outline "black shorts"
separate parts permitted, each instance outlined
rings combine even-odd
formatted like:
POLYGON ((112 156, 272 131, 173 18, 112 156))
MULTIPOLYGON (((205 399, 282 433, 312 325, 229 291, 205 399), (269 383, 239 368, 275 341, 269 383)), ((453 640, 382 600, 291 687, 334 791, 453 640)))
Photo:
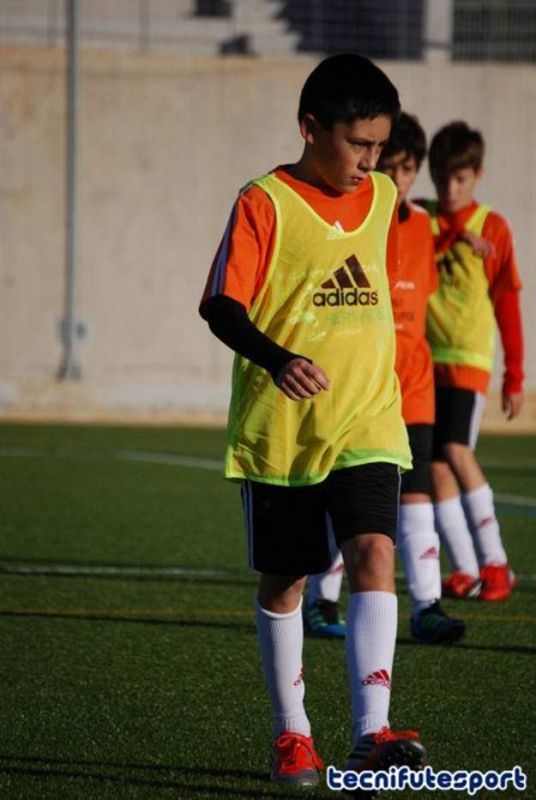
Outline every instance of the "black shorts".
POLYGON ((485 402, 485 396, 471 390, 447 387, 436 387, 436 421, 434 430, 433 459, 437 461, 445 460, 443 449, 444 445, 450 443, 458 443, 467 445, 474 449, 478 436, 481 417, 485 402))
POLYGON ((328 538, 328 527, 331 523, 337 545, 357 534, 375 532, 384 533, 395 542, 400 483, 399 468, 394 464, 374 463, 335 470, 321 483, 302 487, 284 487, 250 481, 243 482, 241 491, 248 541, 249 565, 257 571, 280 576, 301 576, 323 572, 329 568, 332 560, 328 538))
POLYGON ((430 468, 432 456, 434 430, 432 424, 413 424, 407 426, 408 437, 412 455, 413 465, 412 469, 403 473, 401 479, 401 494, 422 493, 431 495, 432 490, 430 468))

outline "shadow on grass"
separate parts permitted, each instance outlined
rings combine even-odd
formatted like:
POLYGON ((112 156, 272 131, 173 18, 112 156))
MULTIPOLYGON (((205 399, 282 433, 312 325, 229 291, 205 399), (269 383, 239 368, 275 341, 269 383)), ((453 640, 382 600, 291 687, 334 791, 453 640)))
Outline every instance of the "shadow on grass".
POLYGON ((491 652, 498 653, 515 653, 525 655, 536 655, 536 647, 513 645, 494 646, 486 645, 471 644, 459 642, 451 646, 422 644, 415 641, 409 638, 399 637, 396 643, 398 645, 415 647, 431 649, 434 648, 439 652, 447 646, 453 650, 491 652))
POLYGON ((211 620, 181 619, 161 617, 151 617, 104 614, 100 612, 94 613, 83 611, 66 612, 30 609, 26 610, 13 610, 5 609, 0 611, 0 617, 46 619, 55 619, 71 621, 125 623, 149 625, 158 625, 180 627, 216 629, 220 628, 251 633, 255 633, 255 627, 253 622, 241 622, 226 620, 211 620))
MULTIPOLYGON (((249 798, 258 797, 278 800, 289 795, 288 788, 281 794, 269 781, 268 773, 235 769, 194 768, 175 765, 141 764, 48 758, 0 753, 0 774, 18 775, 40 779, 79 779, 84 782, 117 783, 121 785, 183 790, 188 792, 188 796, 195 797, 202 794, 218 797, 249 798), (234 783, 226 785, 233 781, 260 781, 264 786, 250 787, 239 787, 234 783)), ((290 797, 301 796, 291 791, 290 797)))

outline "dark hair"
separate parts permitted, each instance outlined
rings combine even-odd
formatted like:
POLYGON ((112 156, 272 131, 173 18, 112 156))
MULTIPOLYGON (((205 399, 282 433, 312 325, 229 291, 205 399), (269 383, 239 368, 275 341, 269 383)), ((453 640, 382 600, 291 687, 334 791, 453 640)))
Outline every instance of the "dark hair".
POLYGON ((471 129, 464 121, 455 121, 441 128, 434 136, 430 145, 429 158, 430 172, 434 183, 458 169, 470 167, 477 171, 482 167, 485 147, 483 138, 480 131, 471 129))
POLYGON ((409 115, 408 113, 402 112, 396 121, 394 122, 388 142, 384 147, 380 159, 380 166, 384 159, 389 158, 404 152, 408 158, 413 156, 419 169, 426 155, 427 149, 425 133, 416 116, 409 115))
POLYGON ((356 54, 340 54, 325 59, 316 67, 306 80, 301 93, 298 114, 300 123, 306 114, 312 114, 323 128, 330 131, 336 122, 352 123, 357 119, 372 119, 380 115, 389 116, 393 122, 400 112, 400 104, 397 90, 386 75, 367 58, 356 54))

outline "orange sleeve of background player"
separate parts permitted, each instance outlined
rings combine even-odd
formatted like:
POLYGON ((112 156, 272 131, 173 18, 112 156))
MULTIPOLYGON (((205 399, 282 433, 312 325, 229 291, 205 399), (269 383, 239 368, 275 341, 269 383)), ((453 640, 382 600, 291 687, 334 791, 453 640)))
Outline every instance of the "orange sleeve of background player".
POLYGON ((504 218, 494 212, 490 212, 485 222, 482 233, 483 237, 494 244, 494 252, 485 259, 485 267, 490 287, 490 295, 493 302, 495 315, 500 334, 504 355, 503 394, 510 395, 520 393, 523 387, 524 373, 523 369, 524 349, 521 312, 519 295, 522 285, 516 258, 512 233, 504 218))
POLYGON ((485 221, 482 232, 483 238, 492 243, 494 252, 490 253, 485 259, 484 263, 490 289, 490 294, 493 300, 504 291, 513 290, 517 291, 522 288, 522 284, 517 263, 512 233, 506 221, 496 212, 490 211, 485 221))

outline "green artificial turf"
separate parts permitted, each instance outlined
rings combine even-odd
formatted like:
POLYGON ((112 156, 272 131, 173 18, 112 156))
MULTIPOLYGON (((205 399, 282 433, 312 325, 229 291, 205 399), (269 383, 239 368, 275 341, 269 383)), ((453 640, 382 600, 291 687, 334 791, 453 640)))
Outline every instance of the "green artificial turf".
MULTIPOLYGON (((0 710, 0 800, 160 800, 245 800, 257 798, 339 797, 324 787, 312 792, 275 786, 267 780, 271 723, 253 626, 254 576, 247 569, 238 487, 224 482, 214 463, 222 458, 225 435, 220 430, 4 424, 0 426, 0 710), (157 455, 199 459, 198 466, 159 461, 157 455)), ((520 583, 509 601, 495 604, 445 601, 446 610, 468 620, 466 639, 449 649, 414 645, 409 640, 409 606, 400 577, 400 616, 391 711, 392 726, 419 728, 435 769, 508 769, 519 763, 530 776, 526 794, 479 792, 475 798, 532 798, 536 751, 533 743, 536 639, 536 437, 514 438, 483 436, 478 451, 499 498, 498 509, 504 538, 520 583), (533 501, 515 502, 512 495, 533 501)), ((342 641, 305 640, 307 704, 319 750, 326 762, 341 766, 349 746, 349 699, 342 641)), ((412 797, 458 799, 456 792, 419 793, 412 797)), ((407 793, 384 793, 385 800, 407 797, 407 793)))

